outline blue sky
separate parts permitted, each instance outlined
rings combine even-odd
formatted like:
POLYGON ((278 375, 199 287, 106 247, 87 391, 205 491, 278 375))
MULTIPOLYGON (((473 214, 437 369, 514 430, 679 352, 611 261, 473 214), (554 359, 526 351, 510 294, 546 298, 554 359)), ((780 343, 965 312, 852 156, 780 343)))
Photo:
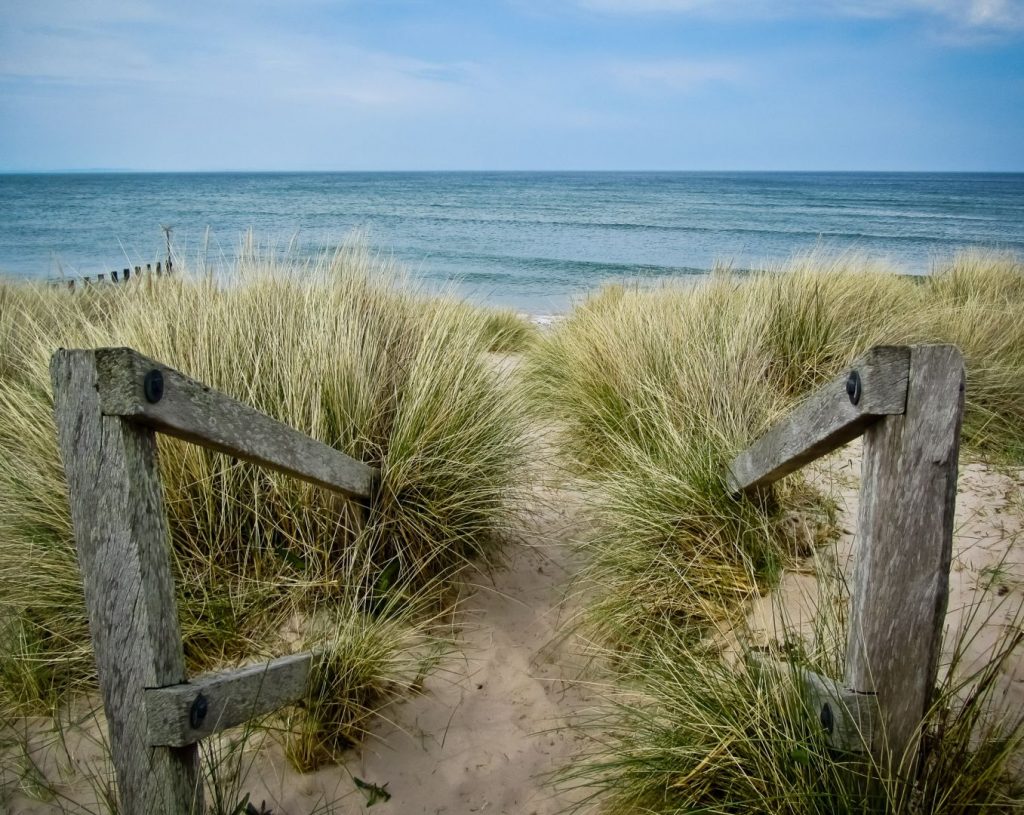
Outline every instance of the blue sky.
POLYGON ((1024 170, 1024 0, 515 0, 432 2, 412 0, 161 0, 0 0, 0 171, 109 168, 163 170, 270 169, 293 170, 569 169, 1024 170))

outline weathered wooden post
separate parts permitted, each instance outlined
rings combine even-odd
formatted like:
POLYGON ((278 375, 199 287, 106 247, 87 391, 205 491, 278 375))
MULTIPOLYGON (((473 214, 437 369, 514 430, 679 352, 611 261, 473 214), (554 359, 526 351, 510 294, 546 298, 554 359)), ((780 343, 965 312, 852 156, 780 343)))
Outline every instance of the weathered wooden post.
POLYGON ((953 346, 912 346, 905 413, 883 417, 865 430, 859 522, 859 541, 852 590, 845 683, 852 691, 877 695, 879 718, 872 734, 872 753, 894 772, 914 773, 923 719, 933 699, 948 592, 960 438, 964 399, 964 368, 961 353, 953 346))
POLYGON ((173 226, 169 225, 160 225, 165 234, 166 242, 166 271, 170 274, 172 266, 171 254, 171 235, 173 231, 173 226))
POLYGON ((734 459, 726 476, 732 491, 752 493, 860 435, 865 436, 857 546, 844 678, 841 683, 801 669, 798 678, 834 748, 848 752, 868 751, 884 772, 911 777, 917 772, 922 724, 933 699, 947 601, 965 379, 962 355, 954 346, 874 347, 853 365, 846 375, 821 388, 734 459))
MULTIPOLYGON (((203 799, 196 743, 177 747, 149 746, 145 690, 183 683, 186 678, 169 552, 169 535, 158 471, 155 430, 102 413, 97 357, 94 352, 60 350, 51 361, 55 417, 67 483, 90 628, 107 719, 112 757, 118 778, 121 811, 127 815, 202 813, 203 799)), ((146 399, 160 398, 158 381, 147 386, 146 399)))
POLYGON ((51 361, 55 417, 68 488, 88 616, 118 782, 123 814, 200 815, 204 806, 196 743, 203 738, 299 700, 304 695, 314 657, 310 651, 261 664, 187 680, 170 561, 170 544, 157 463, 156 432, 161 432, 300 479, 360 501, 370 500, 379 471, 127 347, 91 350, 59 350, 51 361))
POLYGON ((130 268, 125 268, 123 271, 123 281, 128 282, 131 276, 131 272, 130 268))
POLYGON ((118 282, 118 271, 114 270, 110 272, 111 282, 116 283, 118 282))

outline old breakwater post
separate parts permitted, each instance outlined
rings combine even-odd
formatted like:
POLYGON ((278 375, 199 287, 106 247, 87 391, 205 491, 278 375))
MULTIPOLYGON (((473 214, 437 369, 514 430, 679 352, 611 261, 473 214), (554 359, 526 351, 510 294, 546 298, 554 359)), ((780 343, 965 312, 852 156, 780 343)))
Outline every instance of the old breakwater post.
POLYGON ((942 345, 873 348, 838 379, 819 390, 731 462, 728 478, 737 493, 757 490, 863 434, 864 444, 858 533, 844 677, 840 683, 804 670, 797 674, 831 745, 841 751, 869 753, 880 768, 909 777, 917 771, 924 717, 933 700, 948 594, 960 435, 964 400, 964 365, 958 348, 942 345))
POLYGON ((122 814, 198 815, 204 811, 198 740, 302 698, 315 654, 309 652, 190 680, 186 677, 170 556, 170 539, 158 469, 156 435, 158 431, 278 471, 360 500, 369 500, 378 474, 374 469, 172 369, 126 348, 57 351, 50 362, 57 433, 64 466, 91 634, 117 778, 122 814))
MULTIPOLYGON (((134 268, 134 277, 130 267, 124 268, 120 273, 116 270, 112 270, 109 274, 109 282, 114 283, 127 283, 133 280, 137 281, 143 279, 143 273, 151 277, 153 273, 153 267, 151 263, 147 263, 144 270, 138 264, 134 268)), ((76 278, 64 277, 47 279, 47 284, 52 287, 57 288, 64 286, 73 292, 76 288, 76 278)), ((173 269, 172 264, 172 258, 168 256, 165 266, 161 261, 156 261, 155 275, 171 274, 173 269)), ((93 286, 93 279, 87 275, 80 279, 83 288, 93 286)), ((106 283, 108 279, 107 273, 97 273, 95 283, 100 284, 106 283)))

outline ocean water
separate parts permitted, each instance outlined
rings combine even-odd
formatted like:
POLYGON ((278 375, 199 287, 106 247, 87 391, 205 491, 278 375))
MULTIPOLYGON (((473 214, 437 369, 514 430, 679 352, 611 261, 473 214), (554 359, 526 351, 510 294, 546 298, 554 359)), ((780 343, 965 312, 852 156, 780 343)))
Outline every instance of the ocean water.
POLYGON ((537 313, 558 312, 603 281, 703 274, 718 261, 739 269, 755 268, 809 251, 854 252, 893 263, 908 273, 924 274, 963 247, 975 246, 1024 253, 1024 174, 778 173, 554 173, 147 173, 0 175, 0 274, 41 278, 90 275, 159 260, 166 255, 162 224, 173 225, 173 250, 191 265, 229 263, 250 227, 261 243, 305 254, 340 244, 356 229, 372 249, 399 262, 432 287, 454 286, 474 299, 537 313))

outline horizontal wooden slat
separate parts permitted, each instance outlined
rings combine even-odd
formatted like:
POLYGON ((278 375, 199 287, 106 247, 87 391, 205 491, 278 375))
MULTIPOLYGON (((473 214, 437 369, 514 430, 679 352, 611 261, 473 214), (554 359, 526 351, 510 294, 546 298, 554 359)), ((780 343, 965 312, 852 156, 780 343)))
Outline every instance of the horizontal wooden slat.
POLYGON ((753 652, 748 657, 750 668, 762 675, 770 675, 780 678, 792 677, 800 690, 809 715, 814 717, 829 745, 834 749, 849 753, 866 754, 870 748, 879 716, 877 698, 874 694, 859 693, 845 687, 839 682, 806 669, 753 652))
POLYGON ((104 415, 119 416, 162 432, 241 459, 262 465, 347 495, 362 498, 369 498, 377 474, 376 470, 260 412, 128 348, 96 349, 100 403, 104 415), (145 375, 156 369, 162 374, 162 397, 153 402, 147 400, 144 388, 145 375))
POLYGON ((307 652, 232 671, 199 677, 187 683, 144 691, 148 726, 148 739, 150 746, 182 746, 194 743, 209 735, 240 724, 299 700, 305 693, 313 654, 307 652), (205 701, 198 703, 206 709, 197 727, 192 727, 193 707, 201 695, 205 701))
POLYGON ((910 347, 879 346, 870 350, 837 379, 817 391, 733 460, 728 472, 729 487, 736 493, 769 484, 855 438, 878 417, 904 413, 906 405, 910 347), (847 393, 847 381, 851 371, 857 371, 862 385, 859 403, 854 406, 847 393))

